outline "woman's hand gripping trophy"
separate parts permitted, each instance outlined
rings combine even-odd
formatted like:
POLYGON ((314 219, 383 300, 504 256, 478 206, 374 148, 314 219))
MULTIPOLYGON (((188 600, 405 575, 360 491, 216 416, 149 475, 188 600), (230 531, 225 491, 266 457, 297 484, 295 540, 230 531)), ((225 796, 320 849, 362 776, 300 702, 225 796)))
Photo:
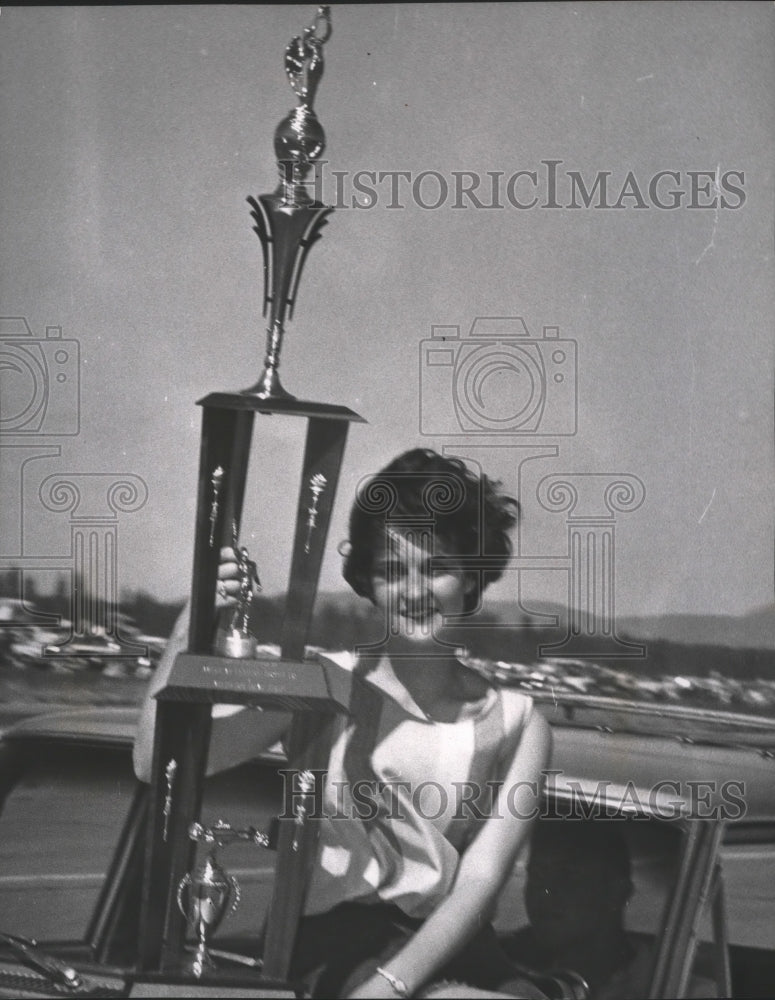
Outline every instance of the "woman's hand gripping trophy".
POLYGON ((238 545, 236 525, 233 525, 232 545, 221 548, 218 572, 218 607, 233 607, 229 628, 219 632, 216 644, 216 651, 228 657, 243 658, 255 656, 257 641, 249 630, 250 609, 255 593, 262 589, 255 560, 250 559, 247 547, 238 545))

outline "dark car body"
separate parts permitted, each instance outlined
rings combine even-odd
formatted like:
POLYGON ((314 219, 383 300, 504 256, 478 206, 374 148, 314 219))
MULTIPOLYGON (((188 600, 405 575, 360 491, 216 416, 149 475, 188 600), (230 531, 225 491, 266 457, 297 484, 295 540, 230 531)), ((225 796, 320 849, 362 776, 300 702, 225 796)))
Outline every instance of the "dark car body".
MULTIPOLYGON (((553 727, 554 751, 541 824, 564 816, 570 838, 578 821, 592 825, 609 815, 619 818, 630 858, 632 891, 627 903, 626 927, 633 940, 648 953, 649 996, 697 995, 697 988, 740 997, 770 996, 775 974, 775 721, 723 714, 647 708, 631 704, 566 696, 561 703, 548 699, 539 704, 553 727)), ((37 716, 8 727, 0 744, 0 791, 4 800, 0 822, 0 931, 34 938, 55 954, 70 956, 94 976, 101 968, 113 976, 114 995, 126 995, 132 980, 138 913, 137 882, 145 828, 145 788, 134 777, 130 756, 138 712, 129 708, 96 708, 37 716)), ((222 819, 237 827, 270 828, 282 802, 281 754, 269 753, 262 758, 207 779, 201 819, 206 825, 222 819)), ((223 849, 219 860, 241 884, 242 904, 224 923, 215 941, 254 956, 273 877, 274 854, 242 842, 223 849)), ((521 857, 502 896, 495 927, 505 936, 529 923, 525 905, 526 865, 521 857)), ((6 969, 17 973, 17 956, 5 951, 6 969)))

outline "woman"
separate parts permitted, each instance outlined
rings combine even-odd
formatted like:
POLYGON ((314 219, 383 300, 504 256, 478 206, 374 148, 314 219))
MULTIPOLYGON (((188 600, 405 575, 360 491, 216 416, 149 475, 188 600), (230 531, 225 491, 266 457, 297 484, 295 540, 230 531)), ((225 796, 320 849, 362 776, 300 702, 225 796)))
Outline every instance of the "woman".
MULTIPOLYGON (((474 475, 463 463, 423 448, 399 456, 366 484, 353 505, 343 573, 349 584, 384 616, 385 638, 379 645, 330 657, 350 682, 350 715, 342 718, 330 755, 318 855, 294 952, 291 975, 315 981, 315 996, 393 997, 415 995, 438 979, 452 979, 512 996, 541 996, 528 984, 518 981, 489 924, 499 893, 527 839, 531 818, 537 813, 541 778, 550 750, 550 730, 527 697, 514 690, 496 688, 465 664, 444 638, 444 624, 479 607, 482 589, 501 575, 511 552, 509 533, 517 521, 518 505, 485 476, 474 475)), ((214 719, 209 769, 233 765, 275 741, 288 724, 280 713, 256 713, 231 711, 214 719)), ((135 755, 139 776, 149 777, 154 703, 147 698, 135 755)), ((241 584, 233 550, 225 549, 219 572, 221 593, 226 602, 236 599, 241 584)), ((154 680, 152 693, 164 684, 172 659, 184 640, 180 627, 154 680)))

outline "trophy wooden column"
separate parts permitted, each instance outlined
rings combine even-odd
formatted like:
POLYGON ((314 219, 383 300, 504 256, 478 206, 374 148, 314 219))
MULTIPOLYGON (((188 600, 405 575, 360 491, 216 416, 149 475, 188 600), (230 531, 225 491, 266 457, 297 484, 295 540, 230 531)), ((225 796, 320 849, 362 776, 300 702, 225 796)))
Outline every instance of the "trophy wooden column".
MULTIPOLYGON (((300 772, 326 768, 330 725, 335 714, 346 709, 333 697, 322 665, 303 657, 349 422, 363 419, 345 407, 288 399, 266 400, 244 393, 215 393, 200 401, 204 409, 188 651, 177 657, 165 689, 159 691, 139 960, 144 971, 181 971, 186 925, 177 905, 177 887, 193 863, 195 846, 187 834, 190 824, 199 819, 209 740, 211 705, 218 702, 287 709, 294 713, 289 745, 289 764, 300 772), (284 610, 280 658, 233 659, 212 653, 217 620, 215 599, 220 548, 231 542, 233 524, 240 528, 254 413, 306 417, 308 424, 297 510, 289 589, 284 610), (224 470, 217 498, 213 494, 213 472, 224 470)), ((286 978, 308 871, 314 857, 315 823, 305 822, 281 820, 274 893, 267 922, 263 975, 270 980, 286 978)))

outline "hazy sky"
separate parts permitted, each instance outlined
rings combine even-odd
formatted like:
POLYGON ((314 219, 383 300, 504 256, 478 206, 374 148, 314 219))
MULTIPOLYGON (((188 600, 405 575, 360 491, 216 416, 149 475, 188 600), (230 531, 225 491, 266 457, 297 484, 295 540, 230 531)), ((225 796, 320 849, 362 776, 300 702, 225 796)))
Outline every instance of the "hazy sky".
MULTIPOLYGON (((773 253, 775 41, 770 3, 337 5, 316 107, 328 136, 323 195, 338 198, 332 171, 341 171, 339 206, 309 257, 281 358, 284 383, 299 396, 351 406, 369 421, 352 427, 322 580, 325 590, 340 586, 336 543, 346 535, 346 514, 355 484, 401 449, 421 443, 466 452, 516 490, 519 461, 540 454, 522 467, 522 552, 548 558, 568 553, 565 514, 545 511, 535 496, 540 480, 555 473, 631 475, 644 484, 644 503, 616 519, 616 601, 621 614, 742 613, 773 600, 773 253), (548 405, 530 434, 484 434, 500 424, 466 425, 453 401, 476 316, 523 317, 548 405), (428 366, 423 346, 434 325, 461 326, 450 366, 428 366), (352 208, 357 171, 409 171, 409 179, 374 181, 370 209, 352 208), (543 327, 559 327, 564 363, 541 341, 543 327), (469 173, 480 180, 478 204, 454 193, 469 173)), ((148 486, 142 509, 118 515, 118 584, 181 598, 189 588, 200 415, 194 401, 213 390, 244 388, 259 376, 263 354, 261 255, 244 198, 274 189, 272 138, 276 124, 296 102, 283 73, 284 45, 312 19, 314 6, 3 8, 0 26, 2 317, 26 317, 47 380, 38 430, 18 417, 29 377, 15 364, 28 348, 11 324, 0 349, 3 557, 70 566, 70 514, 43 507, 39 485, 58 474, 133 474, 148 486), (67 354, 63 384, 46 326, 61 326, 67 354)), ((255 479, 244 534, 269 592, 285 585, 302 424, 291 419, 258 418, 251 469, 255 479)), ((564 599, 567 575, 549 570, 522 574, 523 599, 564 599)), ((507 417, 517 374, 498 369, 486 385, 485 416, 507 417)), ((516 592, 513 574, 498 585, 499 598, 516 592)))

